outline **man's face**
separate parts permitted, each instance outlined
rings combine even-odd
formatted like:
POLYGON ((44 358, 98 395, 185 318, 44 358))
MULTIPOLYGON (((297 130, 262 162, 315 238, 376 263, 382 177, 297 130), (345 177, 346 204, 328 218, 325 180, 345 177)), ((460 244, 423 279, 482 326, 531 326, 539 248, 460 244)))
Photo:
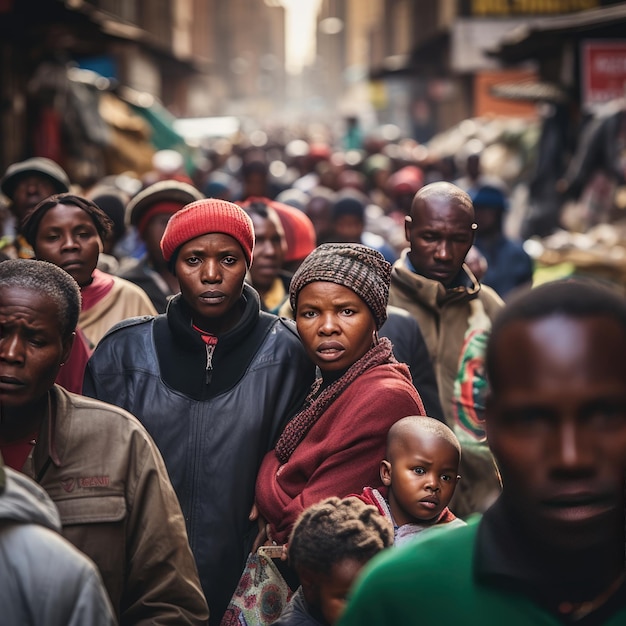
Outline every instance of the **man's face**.
POLYGON ((17 182, 13 196, 11 209, 20 224, 23 221, 34 207, 42 200, 54 194, 56 190, 50 179, 39 174, 33 173, 22 176, 17 182))
POLYGON ((474 240, 473 217, 470 211, 456 199, 443 195, 426 199, 419 198, 415 200, 410 216, 406 218, 405 233, 410 245, 409 259, 419 274, 429 279, 439 281, 445 286, 450 285, 458 273, 474 240))
POLYGON ((487 403, 486 428, 488 441, 501 471, 503 482, 503 501, 538 541, 563 550, 594 548, 610 532, 621 532, 624 516, 624 472, 626 465, 626 334, 616 321, 603 316, 580 318, 552 316, 543 319, 513 322, 502 330, 495 352, 497 383, 487 403))
POLYGON ((41 400, 52 386, 60 366, 68 357, 72 342, 70 337, 63 339, 58 308, 54 301, 48 296, 30 289, 0 286, 0 414, 3 422, 12 415, 18 412, 25 414, 29 406, 41 400))
POLYGON ((253 286, 263 291, 270 289, 274 281, 281 271, 284 259, 284 240, 272 219, 253 214, 252 218, 255 234, 254 262, 250 269, 250 274, 253 286))

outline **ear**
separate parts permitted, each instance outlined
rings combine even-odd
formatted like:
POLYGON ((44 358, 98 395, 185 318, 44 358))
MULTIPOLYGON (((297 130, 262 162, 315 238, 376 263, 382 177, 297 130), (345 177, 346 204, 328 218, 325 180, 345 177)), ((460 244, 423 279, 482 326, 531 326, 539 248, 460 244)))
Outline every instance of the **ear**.
POLYGON ((404 223, 405 229, 405 236, 407 241, 410 241, 410 232, 412 225, 412 220, 411 216, 406 216, 405 219, 405 225, 404 223))
POLYGON ((387 460, 382 460, 380 464, 380 477, 383 484, 388 487, 391 483, 391 472, 392 470, 390 462, 387 460))
POLYGON ((316 574, 307 568, 299 567, 301 568, 297 568, 297 572, 305 599, 309 605, 315 605, 317 602, 319 587, 318 578, 316 574))
POLYGON ((61 357, 61 365, 64 365, 67 361, 69 359, 74 341, 76 336, 76 332, 73 332, 69 335, 63 339, 63 349, 61 357))

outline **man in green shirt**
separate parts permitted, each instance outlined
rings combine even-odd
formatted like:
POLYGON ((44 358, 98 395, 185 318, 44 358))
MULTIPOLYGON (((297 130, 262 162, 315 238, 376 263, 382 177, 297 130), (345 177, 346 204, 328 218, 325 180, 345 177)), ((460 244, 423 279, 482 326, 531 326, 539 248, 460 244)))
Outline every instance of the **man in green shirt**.
POLYGON ((626 465, 626 302, 608 289, 583 281, 565 281, 543 285, 512 300, 494 322, 487 350, 487 373, 491 388, 486 410, 486 436, 502 475, 503 491, 494 505, 463 528, 435 530, 402 548, 385 551, 368 566, 353 592, 340 626, 395 625, 444 626, 453 625, 626 624, 626 598, 624 545, 624 480, 626 465))

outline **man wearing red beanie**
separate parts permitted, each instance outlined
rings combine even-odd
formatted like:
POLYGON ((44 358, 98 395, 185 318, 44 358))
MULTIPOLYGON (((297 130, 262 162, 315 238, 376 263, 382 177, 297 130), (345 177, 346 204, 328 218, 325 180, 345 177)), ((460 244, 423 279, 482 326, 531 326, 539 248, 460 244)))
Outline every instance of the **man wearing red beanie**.
POLYGON ((239 206, 219 199, 204 199, 191 203, 170 218, 161 242, 162 254, 179 281, 181 292, 170 301, 165 315, 132 319, 118 325, 102 340, 88 364, 84 385, 84 393, 127 409, 139 418, 159 446, 186 519, 188 534, 211 613, 210 625, 218 625, 236 586, 257 530, 250 518, 257 470, 264 455, 274 444, 285 424, 301 406, 314 377, 314 368, 306 356, 293 323, 261 311, 258 293, 244 281, 253 257, 254 233, 251 219, 239 206))

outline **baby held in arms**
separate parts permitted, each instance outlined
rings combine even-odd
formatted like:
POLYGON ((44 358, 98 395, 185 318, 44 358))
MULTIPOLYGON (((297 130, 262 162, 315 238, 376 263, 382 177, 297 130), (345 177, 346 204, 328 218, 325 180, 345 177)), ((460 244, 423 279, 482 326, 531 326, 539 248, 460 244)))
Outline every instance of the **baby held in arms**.
POLYGON ((375 505, 383 515, 393 523, 395 545, 401 544, 425 529, 441 524, 462 525, 466 524, 449 510, 448 506, 460 478, 458 474, 461 450, 458 439, 449 427, 434 418, 423 416, 408 416, 397 421, 388 432, 385 458, 380 462, 380 475, 384 487, 377 489, 366 487, 358 497, 366 503, 375 505))

